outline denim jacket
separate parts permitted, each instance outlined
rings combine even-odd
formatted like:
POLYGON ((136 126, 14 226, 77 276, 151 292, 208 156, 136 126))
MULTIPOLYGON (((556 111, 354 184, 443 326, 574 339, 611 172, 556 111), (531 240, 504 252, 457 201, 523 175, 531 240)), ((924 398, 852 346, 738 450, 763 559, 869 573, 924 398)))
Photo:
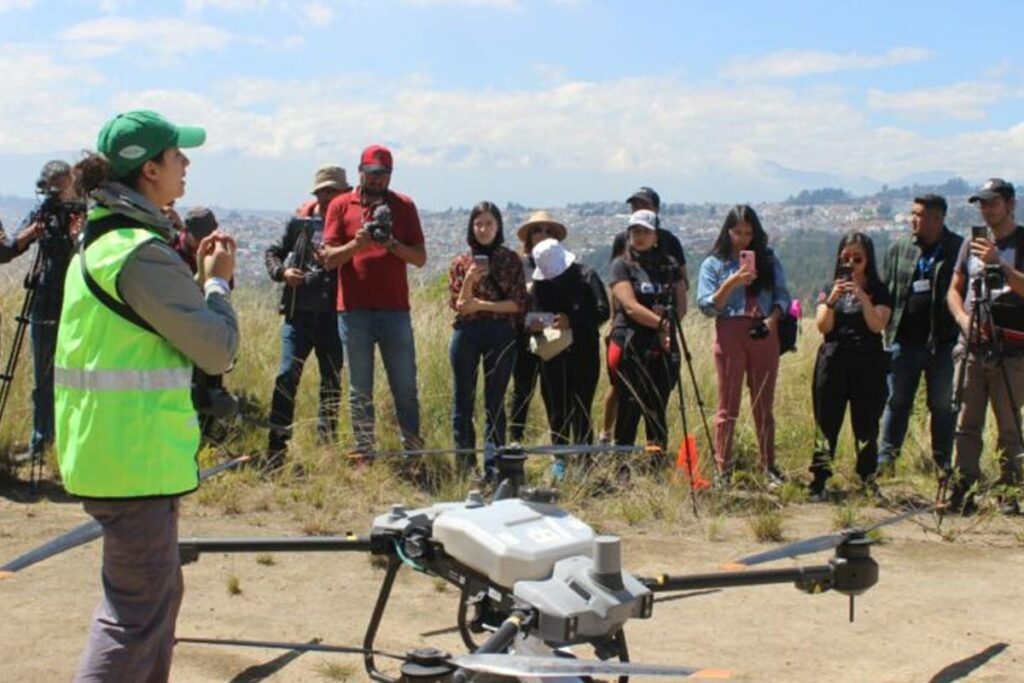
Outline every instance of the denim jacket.
MULTIPOLYGON (((739 269, 739 260, 735 257, 725 260, 715 255, 709 255, 702 263, 700 268, 697 292, 697 306, 707 316, 724 318, 744 316, 746 312, 745 288, 741 286, 734 288, 722 309, 717 309, 713 301, 713 296, 725 280, 739 269)), ((772 253, 772 260, 774 268, 774 287, 770 289, 762 289, 757 296, 759 306, 766 316, 770 314, 773 307, 779 307, 782 312, 788 312, 791 300, 780 261, 772 253)))

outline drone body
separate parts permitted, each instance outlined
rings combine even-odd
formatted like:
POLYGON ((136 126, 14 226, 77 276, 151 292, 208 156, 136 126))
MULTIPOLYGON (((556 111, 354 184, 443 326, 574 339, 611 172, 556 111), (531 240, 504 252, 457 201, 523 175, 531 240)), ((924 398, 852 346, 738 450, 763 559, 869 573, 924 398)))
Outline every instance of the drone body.
POLYGON ((621 545, 618 538, 597 536, 589 525, 553 504, 516 498, 502 499, 486 505, 477 493, 471 493, 465 504, 443 503, 407 512, 400 504, 374 521, 373 536, 391 536, 402 555, 429 568, 440 560, 444 573, 432 572, 460 587, 474 604, 490 603, 485 611, 505 616, 513 609, 530 609, 535 615, 530 632, 554 647, 615 637, 629 618, 649 618, 654 600, 650 589, 621 569, 621 545))

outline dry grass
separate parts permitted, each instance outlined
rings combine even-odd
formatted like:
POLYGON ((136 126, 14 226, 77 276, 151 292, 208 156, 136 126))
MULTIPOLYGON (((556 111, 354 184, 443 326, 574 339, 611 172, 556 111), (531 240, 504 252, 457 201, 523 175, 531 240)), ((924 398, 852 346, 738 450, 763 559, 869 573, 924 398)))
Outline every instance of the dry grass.
MULTIPOLYGON (((285 512, 298 521, 306 534, 321 535, 352 529, 362 533, 372 518, 397 501, 412 506, 463 498, 471 483, 455 476, 449 459, 441 456, 425 463, 428 488, 412 486, 395 468, 381 463, 356 472, 342 455, 353 445, 347 407, 343 404, 339 424, 339 443, 332 447, 316 445, 317 373, 316 362, 308 362, 299 391, 290 459, 302 474, 287 470, 267 482, 251 469, 223 474, 204 484, 192 500, 217 513, 285 512)), ((802 482, 813 448, 815 433, 810 407, 811 374, 819 338, 808 320, 796 353, 782 357, 775 403, 778 464, 796 480, 775 492, 767 493, 759 476, 747 476, 742 470, 756 471, 757 451, 751 415, 745 398, 736 433, 737 487, 783 505, 804 501, 802 482)), ((246 394, 247 417, 227 426, 227 446, 209 449, 201 455, 205 465, 239 453, 259 454, 266 446, 266 428, 252 424, 255 419, 265 420, 280 349, 276 295, 266 286, 240 286, 234 295, 243 335, 243 348, 235 367, 225 380, 227 388, 246 394)), ((675 526, 694 522, 684 478, 641 474, 622 487, 617 478, 619 459, 607 458, 587 476, 562 483, 561 504, 601 527, 656 525, 675 526)), ((447 351, 451 330, 443 282, 436 281, 414 290, 412 308, 416 340, 422 435, 429 447, 451 445, 451 374, 447 351)), ((934 494, 927 417, 921 396, 895 476, 885 484, 916 491, 928 499, 934 494)), ((6 454, 20 450, 30 430, 31 362, 26 346, 0 432, 0 473, 7 466, 6 454)), ((712 354, 713 322, 693 312, 683 324, 699 388, 712 420, 716 386, 712 354)), ((379 362, 375 379, 378 448, 398 448, 398 431, 383 369, 379 362)), ((21 302, 20 284, 11 271, 0 270, 1 339, 11 339, 13 311, 21 302)), ((703 491, 696 500, 705 515, 750 514, 749 498, 703 491)), ((855 486, 851 440, 847 428, 842 434, 832 486, 841 492, 855 486)), ((702 473, 709 479, 713 468, 689 378, 685 382, 688 425, 698 437, 702 473)), ((534 396, 525 443, 549 443, 541 398, 534 396)), ((527 464, 530 485, 548 484, 548 459, 538 457, 527 464)), ((756 513, 764 538, 776 536, 771 527, 781 527, 782 511, 756 513)), ((678 410, 669 410, 671 444, 683 437, 678 410)), ((594 407, 595 423, 600 423, 601 400, 608 380, 602 372, 594 407)), ((478 391, 477 419, 482 419, 482 391, 478 391)), ((992 456, 985 461, 994 476, 992 456)), ((994 441, 990 423, 989 452, 994 441)))

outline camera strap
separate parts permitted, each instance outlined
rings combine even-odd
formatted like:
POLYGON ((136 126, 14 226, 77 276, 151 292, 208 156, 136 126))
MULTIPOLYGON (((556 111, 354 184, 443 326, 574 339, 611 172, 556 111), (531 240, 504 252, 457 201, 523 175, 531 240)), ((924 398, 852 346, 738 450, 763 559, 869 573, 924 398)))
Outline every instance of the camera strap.
POLYGON ((99 285, 89 272, 86 265, 85 254, 87 247, 103 235, 114 230, 128 228, 146 228, 144 224, 127 222, 124 216, 115 214, 97 220, 88 222, 78 249, 81 272, 86 285, 92 294, 107 308, 127 321, 141 328, 154 334, 158 334, 155 329, 127 304, 113 298, 99 285))

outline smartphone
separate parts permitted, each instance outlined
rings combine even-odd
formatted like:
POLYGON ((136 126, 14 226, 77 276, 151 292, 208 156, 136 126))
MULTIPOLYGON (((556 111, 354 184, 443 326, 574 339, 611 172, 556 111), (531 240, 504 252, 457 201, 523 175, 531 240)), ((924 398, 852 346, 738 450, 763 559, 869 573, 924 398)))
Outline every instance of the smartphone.
POLYGON ((987 226, 982 225, 982 226, 975 225, 971 227, 971 239, 988 239, 988 231, 987 226))
POLYGON ((552 327, 554 324, 555 314, 548 312, 527 312, 525 318, 525 324, 528 328, 534 322, 540 322, 545 327, 552 327))
POLYGON ((474 255, 474 261, 475 265, 479 268, 485 268, 489 267, 489 256, 485 255, 474 255))
POLYGON ((838 279, 845 281, 852 281, 852 266, 845 264, 840 264, 837 268, 837 273, 838 279))
POLYGON ((757 273, 756 266, 756 256, 754 251, 750 250, 741 250, 739 254, 739 260, 741 267, 746 266, 749 271, 756 277, 757 273))

